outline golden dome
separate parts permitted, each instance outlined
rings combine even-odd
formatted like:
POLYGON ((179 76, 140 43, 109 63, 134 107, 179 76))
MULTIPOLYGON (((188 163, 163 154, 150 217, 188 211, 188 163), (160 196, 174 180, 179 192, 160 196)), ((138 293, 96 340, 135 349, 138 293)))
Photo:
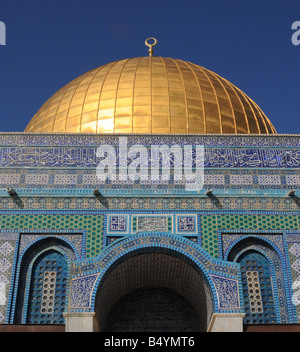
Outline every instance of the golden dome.
POLYGON ((185 134, 189 133, 248 134, 275 134, 276 130, 257 104, 230 82, 209 70, 197 65, 177 59, 148 56, 121 60, 98 67, 78 77, 62 88, 56 93, 42 106, 29 123, 24 132, 117 133, 159 133, 163 134, 176 133, 185 134))

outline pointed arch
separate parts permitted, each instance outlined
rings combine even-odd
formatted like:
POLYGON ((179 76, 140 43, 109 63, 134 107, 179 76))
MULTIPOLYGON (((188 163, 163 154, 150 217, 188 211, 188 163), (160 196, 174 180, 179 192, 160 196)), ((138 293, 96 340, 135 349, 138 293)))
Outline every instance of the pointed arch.
MULTIPOLYGON (((43 322, 41 305, 43 302, 43 288, 48 275, 43 273, 53 271, 55 278, 56 301, 61 302, 60 305, 64 306, 64 300, 62 300, 62 296, 66 298, 67 292, 69 288, 69 279, 71 267, 71 263, 78 258, 78 254, 71 245, 62 239, 55 236, 43 236, 30 243, 22 252, 19 257, 18 263, 16 267, 15 284, 15 289, 13 293, 10 316, 11 323, 34 323, 27 317, 33 303, 30 294, 39 287, 39 292, 37 305, 40 311, 36 316, 40 316, 37 323, 42 324, 43 322), (38 283, 39 278, 36 275, 39 262, 50 255, 49 260, 56 261, 55 266, 52 262, 51 270, 48 268, 38 269, 39 275, 43 275, 42 280, 38 283), (67 287, 60 287, 58 292, 58 285, 63 285, 67 287), (63 283, 60 282, 62 279, 63 283)), ((54 318, 54 310, 52 322, 58 324, 62 321, 61 314, 58 320, 54 318)), ((49 294, 44 300, 49 302, 49 294)), ((55 299, 51 298, 51 299, 55 305, 55 299)), ((49 322, 49 319, 44 322, 49 322)))
POLYGON ((68 309, 66 316, 72 317, 77 314, 96 314, 100 327, 103 331, 108 310, 113 307, 117 300, 133 290, 149 286, 161 287, 172 290, 186 297, 201 314, 202 318, 201 324, 203 330, 207 329, 213 315, 232 314, 239 316, 243 315, 243 307, 240 303, 239 265, 212 258, 204 249, 191 241, 180 236, 168 233, 150 233, 146 232, 122 238, 105 249, 98 257, 74 263, 72 273, 68 309), (196 292, 200 292, 197 297, 196 292))
POLYGON ((286 263, 280 250, 277 246, 265 237, 252 235, 254 236, 243 236, 233 242, 226 252, 226 259, 230 261, 241 264, 242 287, 245 311, 245 316, 244 323, 249 324, 290 323, 294 321, 294 315, 288 288, 289 283, 285 273, 287 272, 286 263))

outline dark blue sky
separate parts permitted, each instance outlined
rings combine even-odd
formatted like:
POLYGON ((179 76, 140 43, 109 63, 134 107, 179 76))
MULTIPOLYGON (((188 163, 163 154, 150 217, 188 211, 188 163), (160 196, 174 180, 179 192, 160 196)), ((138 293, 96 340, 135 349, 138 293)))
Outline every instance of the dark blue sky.
POLYGON ((203 66, 216 72, 240 88, 260 106, 272 122, 279 133, 300 133, 299 107, 300 103, 300 46, 294 46, 291 41, 292 31, 291 26, 294 21, 300 21, 300 0, 209 0, 186 0, 182 1, 166 0, 33 0, 0 0, 0 21, 6 22, 7 46, 0 46, 0 72, 1 82, 0 111, 1 131, 23 131, 31 118, 43 103, 59 89, 70 81, 88 70, 115 60, 131 57, 148 55, 144 42, 147 37, 153 36, 158 39, 155 55, 182 59, 203 66))

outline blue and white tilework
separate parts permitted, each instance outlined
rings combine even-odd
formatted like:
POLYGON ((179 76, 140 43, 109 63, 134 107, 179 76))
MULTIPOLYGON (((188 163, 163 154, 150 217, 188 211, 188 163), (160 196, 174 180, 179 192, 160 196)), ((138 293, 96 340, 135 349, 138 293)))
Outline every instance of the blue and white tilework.
MULTIPOLYGON (((67 310, 71 312, 93 312, 98 286, 102 276, 124 255, 148 247, 163 248, 181 257, 186 257, 202 270, 211 289, 214 303, 214 312, 243 312, 243 297, 239 263, 229 261, 230 254, 245 240, 249 239, 249 248, 265 256, 269 264, 277 323, 298 323, 300 319, 300 299, 292 301, 298 291, 300 296, 300 268, 300 234, 275 226, 264 231, 260 228, 255 218, 262 215, 300 217, 300 175, 300 137, 293 135, 238 135, 128 135, 128 147, 140 144, 150 149, 151 145, 205 145, 205 161, 204 188, 198 193, 187 193, 183 182, 174 180, 172 171, 169 180, 158 179, 154 187, 149 180, 118 182, 101 181, 95 174, 99 160, 95 152, 100 145, 108 144, 118 148, 119 135, 81 134, 46 134, 0 133, 0 212, 10 212, 21 216, 31 214, 54 214, 58 211, 79 215, 94 212, 103 216, 103 233, 93 232, 94 247, 101 236, 103 245, 94 257, 86 257, 85 232, 81 229, 71 231, 67 222, 57 231, 22 229, 0 229, 0 324, 26 321, 23 312, 17 313, 19 307, 31 308, 28 302, 18 302, 17 293, 19 287, 12 285, 12 276, 17 283, 24 276, 25 280, 23 297, 29 297, 30 279, 22 270, 27 259, 26 254, 34 249, 33 255, 37 255, 46 247, 37 248, 39 241, 46 243, 50 237, 56 240, 56 249, 66 255, 68 270, 67 275, 70 291, 66 292, 67 310), (234 216, 247 214, 247 226, 239 221, 239 228, 232 229, 231 222, 226 220, 226 216, 234 216), (18 197, 8 197, 7 186, 17 189, 18 197), (209 255, 205 248, 212 248, 216 254, 214 258, 209 255), (95 197, 92 191, 96 188, 100 190, 102 197, 95 197), (212 189, 215 197, 206 197, 206 189, 212 189), (295 197, 287 196, 290 189, 297 191, 295 197), (217 220, 219 215, 224 217, 221 229, 217 220), (211 219, 205 223, 202 218, 211 214, 211 219), (211 243, 212 237, 220 239, 211 243), (205 231, 211 235, 205 237, 205 231)), ((299 229, 298 219, 291 229, 299 229)), ((265 298, 261 290, 261 302, 265 298)))

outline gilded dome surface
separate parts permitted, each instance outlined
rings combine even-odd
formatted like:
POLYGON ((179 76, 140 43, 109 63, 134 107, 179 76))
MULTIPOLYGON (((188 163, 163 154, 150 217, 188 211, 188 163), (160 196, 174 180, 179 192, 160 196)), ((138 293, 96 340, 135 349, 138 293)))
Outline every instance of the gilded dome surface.
POLYGON ((69 83, 52 96, 38 111, 26 127, 25 132, 116 133, 159 133, 163 134, 174 133, 186 134, 190 133, 245 134, 273 134, 277 132, 272 124, 256 103, 238 88, 228 81, 215 73, 198 65, 177 59, 150 56, 126 59, 110 63, 94 69, 80 76, 69 83))

